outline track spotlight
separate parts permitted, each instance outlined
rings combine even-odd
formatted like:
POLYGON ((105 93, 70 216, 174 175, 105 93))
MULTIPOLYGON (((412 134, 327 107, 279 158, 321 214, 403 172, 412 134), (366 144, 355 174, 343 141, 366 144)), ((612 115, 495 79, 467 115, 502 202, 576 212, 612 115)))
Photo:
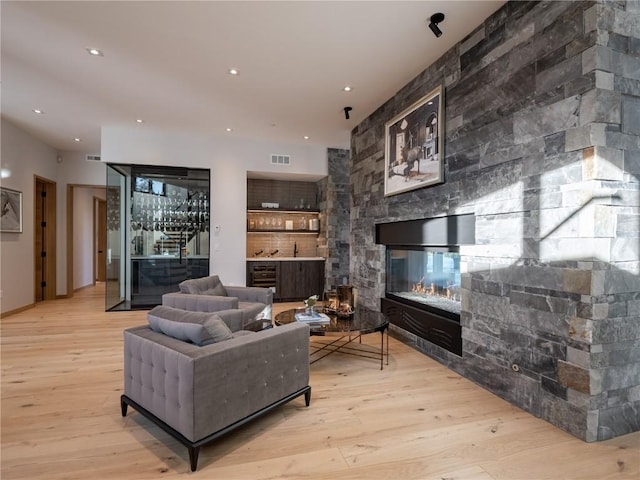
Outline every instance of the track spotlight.
POLYGON ((345 106, 347 107, 344 107, 345 119, 348 120, 350 119, 349 113, 352 109, 353 108, 349 106, 345 106))
POLYGON ((440 13, 434 13, 430 18, 430 20, 429 27, 436 37, 440 37, 442 34, 442 32, 438 26, 438 24, 442 22, 445 18, 444 14, 440 13))

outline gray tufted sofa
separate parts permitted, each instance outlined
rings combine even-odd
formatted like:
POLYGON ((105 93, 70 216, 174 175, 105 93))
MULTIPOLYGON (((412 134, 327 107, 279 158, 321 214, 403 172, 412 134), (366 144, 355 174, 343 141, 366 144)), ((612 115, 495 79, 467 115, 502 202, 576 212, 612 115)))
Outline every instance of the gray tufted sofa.
MULTIPOLYGON (((121 397, 122 416, 126 417, 128 404, 165 430, 188 448, 191 470, 196 471, 200 447, 280 405, 304 394, 306 405, 310 404, 309 367, 309 326, 295 323, 256 332, 236 331, 228 339, 201 346, 181 340, 152 329, 149 324, 124 330, 124 393, 121 397)), ((213 317, 219 318, 214 314, 187 312, 190 316, 188 327, 213 317)), ((179 314, 178 310, 167 307, 156 307, 152 312, 168 317, 179 314)))
POLYGON ((224 286, 217 275, 187 280, 180 283, 179 287, 180 291, 164 294, 162 298, 163 305, 190 311, 207 312, 220 312, 225 311, 224 319, 233 330, 240 329, 257 320, 266 319, 271 319, 273 296, 271 289, 256 287, 224 286))

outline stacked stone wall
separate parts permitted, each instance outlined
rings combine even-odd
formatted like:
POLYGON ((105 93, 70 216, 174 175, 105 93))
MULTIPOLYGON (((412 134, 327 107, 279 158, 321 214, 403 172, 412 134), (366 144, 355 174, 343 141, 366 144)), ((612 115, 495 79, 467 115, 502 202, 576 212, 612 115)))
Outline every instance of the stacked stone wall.
POLYGON ((361 303, 378 308, 385 281, 384 248, 374 243, 375 223, 467 213, 476 214, 476 245, 461 247, 463 274, 462 306, 463 354, 461 358, 396 328, 396 332, 428 354, 513 403, 588 441, 601 440, 640 429, 640 188, 640 3, 632 2, 509 2, 434 64, 423 72, 352 131, 351 194, 351 274, 361 303), (445 88, 445 183, 392 196, 384 197, 385 123, 441 83, 445 88))
POLYGON ((349 168, 350 154, 349 150, 337 149, 328 149, 327 153, 328 167, 328 177, 318 182, 319 204, 321 213, 321 224, 319 240, 319 254, 326 258, 325 273, 325 290, 331 290, 340 285, 349 283, 349 258, 350 254, 349 243, 350 232, 349 219, 349 168))

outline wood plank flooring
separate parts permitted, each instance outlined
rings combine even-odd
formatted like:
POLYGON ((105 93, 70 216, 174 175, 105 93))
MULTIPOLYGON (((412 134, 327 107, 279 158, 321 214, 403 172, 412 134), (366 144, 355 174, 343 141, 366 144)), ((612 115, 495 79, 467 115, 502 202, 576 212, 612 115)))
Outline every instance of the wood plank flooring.
MULTIPOLYGON (((193 478, 234 480, 301 479, 477 480, 640 479, 640 432, 605 442, 588 444, 511 405, 391 337, 389 365, 381 372, 378 361, 338 354, 330 355, 311 366, 312 401, 307 409, 301 397, 201 450, 198 472, 189 473, 187 450, 132 409, 124 420, 120 414, 119 397, 122 392, 122 329, 145 322, 146 312, 104 312, 104 286, 80 290, 74 298, 49 301, 1 320, 1 479, 123 479, 193 478)), ((379 344, 378 334, 363 337, 374 346, 379 344)))

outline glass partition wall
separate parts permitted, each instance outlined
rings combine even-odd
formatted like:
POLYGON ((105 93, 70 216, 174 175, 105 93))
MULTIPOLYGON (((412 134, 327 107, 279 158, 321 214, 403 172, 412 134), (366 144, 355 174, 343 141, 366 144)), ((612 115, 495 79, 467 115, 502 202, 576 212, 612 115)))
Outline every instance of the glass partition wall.
POLYGON ((125 310, 150 308, 161 303, 163 293, 178 291, 178 284, 185 279, 209 275, 210 177, 209 169, 195 169, 141 165, 119 165, 109 164, 107 170, 107 227, 108 233, 107 256, 107 283, 106 310, 125 310))

